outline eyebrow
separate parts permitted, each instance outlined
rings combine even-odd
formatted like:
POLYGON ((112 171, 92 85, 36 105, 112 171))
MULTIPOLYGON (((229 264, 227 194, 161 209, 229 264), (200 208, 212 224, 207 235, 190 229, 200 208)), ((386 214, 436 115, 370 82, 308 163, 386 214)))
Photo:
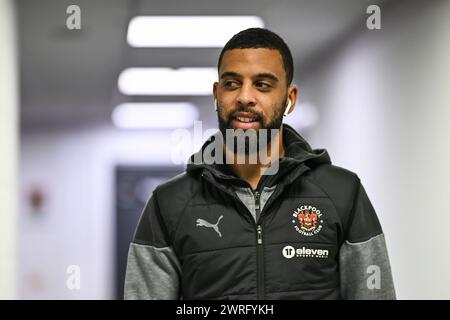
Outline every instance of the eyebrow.
MULTIPOLYGON (((277 77, 271 73, 259 73, 255 75, 254 78, 267 78, 272 80, 276 82, 280 82, 279 81, 278 77, 277 77)), ((242 77, 242 75, 236 72, 233 72, 229 71, 221 74, 220 79, 222 79, 228 77, 242 77)))

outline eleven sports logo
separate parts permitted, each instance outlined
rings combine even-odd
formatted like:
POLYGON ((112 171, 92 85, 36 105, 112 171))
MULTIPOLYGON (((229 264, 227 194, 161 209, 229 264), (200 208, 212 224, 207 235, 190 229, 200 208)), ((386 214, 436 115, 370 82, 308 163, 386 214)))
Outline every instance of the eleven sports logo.
POLYGON ((322 227, 323 220, 321 219, 322 213, 317 208, 310 205, 302 205, 294 211, 292 215, 294 218, 292 222, 296 231, 305 236, 311 236, 315 235, 321 231, 322 227))
POLYGON ((287 245, 289 246, 286 246, 282 249, 282 253, 285 258, 290 259, 294 257, 302 258, 328 258, 329 254, 329 250, 325 249, 316 249, 308 248, 304 247, 295 249, 294 247, 287 245))

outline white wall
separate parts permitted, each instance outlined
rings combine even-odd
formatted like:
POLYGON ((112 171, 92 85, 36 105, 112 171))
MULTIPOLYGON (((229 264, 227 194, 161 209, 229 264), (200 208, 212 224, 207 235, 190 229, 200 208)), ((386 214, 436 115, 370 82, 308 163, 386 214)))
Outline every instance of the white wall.
POLYGON ((16 53, 16 41, 15 18, 13 6, 13 2, 8 0, 0 0, 0 41, 1 45, 0 54, 0 153, 1 157, 0 174, 0 299, 12 299, 16 297, 16 237, 17 217, 16 190, 17 186, 16 179, 17 168, 18 130, 18 92, 17 85, 18 79, 16 53))
POLYGON ((99 128, 94 130, 55 132, 22 135, 20 174, 20 246, 19 297, 23 299, 110 299, 114 297, 114 251, 115 237, 114 233, 115 205, 114 168, 115 164, 158 165, 171 163, 171 134, 162 132, 122 131, 104 128, 99 128), (81 290, 69 290, 65 284, 69 276, 66 272, 69 265, 78 265, 81 271, 81 290), (45 201, 41 210, 35 213, 29 204, 28 198, 31 189, 36 187, 43 190, 45 201))
POLYGON ((335 164, 345 167, 359 174, 377 211, 386 234, 396 288, 399 299, 450 299, 450 233, 448 229, 450 222, 450 143, 450 39, 448 35, 450 28, 450 1, 403 1, 401 5, 393 7, 390 12, 382 12, 382 30, 370 31, 360 26, 361 31, 336 52, 329 55, 312 74, 304 79, 303 91, 308 100, 320 108, 320 120, 316 128, 311 131, 313 147, 327 147, 335 164))

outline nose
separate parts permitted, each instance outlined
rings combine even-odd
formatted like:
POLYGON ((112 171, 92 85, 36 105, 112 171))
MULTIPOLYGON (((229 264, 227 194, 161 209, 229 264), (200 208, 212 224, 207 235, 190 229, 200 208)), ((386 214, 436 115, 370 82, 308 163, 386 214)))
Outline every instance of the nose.
POLYGON ((249 83, 244 83, 241 87, 239 93, 237 97, 237 103, 239 107, 252 107, 256 105, 256 101, 252 85, 249 83))

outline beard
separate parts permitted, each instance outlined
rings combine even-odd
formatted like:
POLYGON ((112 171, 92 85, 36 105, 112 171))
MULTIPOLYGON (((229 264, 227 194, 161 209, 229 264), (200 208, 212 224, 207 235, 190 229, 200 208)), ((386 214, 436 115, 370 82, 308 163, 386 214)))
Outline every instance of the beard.
POLYGON ((243 130, 244 133, 249 130, 256 131, 256 152, 259 152, 260 148, 266 148, 271 143, 272 139, 271 129, 275 129, 279 130, 281 128, 285 106, 287 101, 287 95, 284 99, 284 103, 275 107, 275 112, 271 118, 264 117, 261 113, 257 112, 251 107, 238 107, 228 113, 228 115, 223 115, 221 106, 219 104, 217 109, 219 129, 225 142, 227 137, 227 130, 231 130, 234 134, 233 153, 243 153, 248 154, 255 149, 250 150, 251 145, 249 136, 245 136, 245 147, 243 150, 239 150, 237 141, 239 136, 239 131, 243 129, 234 129, 231 123, 235 118, 234 114, 238 112, 247 112, 254 115, 259 123, 259 130, 249 129, 243 130), (266 141, 263 146, 260 146, 260 129, 265 129, 266 141))

